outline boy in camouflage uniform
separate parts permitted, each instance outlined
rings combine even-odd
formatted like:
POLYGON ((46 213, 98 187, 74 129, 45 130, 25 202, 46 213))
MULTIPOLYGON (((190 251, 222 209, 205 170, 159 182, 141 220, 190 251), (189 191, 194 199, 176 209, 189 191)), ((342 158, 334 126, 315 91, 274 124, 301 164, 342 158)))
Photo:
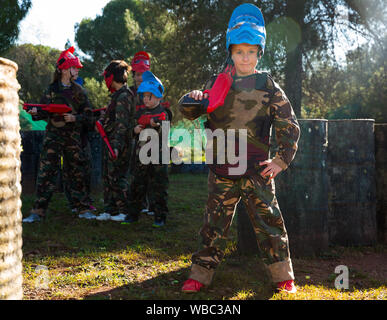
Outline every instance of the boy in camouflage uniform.
MULTIPOLYGON (((132 76, 134 83, 129 89, 135 94, 135 98, 136 112, 145 105, 144 104, 140 94, 136 93, 138 88, 142 82, 142 76, 144 72, 150 70, 150 58, 147 52, 143 51, 138 51, 134 56, 131 62, 132 72, 132 76)), ((150 187, 149 180, 138 181, 138 183, 143 183, 146 191, 146 195, 144 199, 143 207, 142 212, 150 215, 154 215, 153 209, 154 205, 150 203, 149 191, 150 187)))
POLYGON ((72 47, 62 52, 58 60, 53 82, 40 102, 46 104, 50 103, 65 104, 72 108, 72 112, 64 114, 50 113, 43 111, 38 113, 35 107, 30 112, 35 120, 40 120, 44 119, 48 122, 40 160, 39 170, 37 180, 37 196, 29 217, 22 220, 27 223, 39 221, 44 217, 49 203, 56 186, 56 181, 60 168, 60 160, 62 155, 67 164, 68 175, 72 177, 70 182, 71 197, 74 201, 74 205, 80 214, 79 217, 89 219, 95 217, 89 210, 90 203, 88 201, 84 179, 83 169, 86 165, 86 161, 81 145, 81 133, 83 125, 92 126, 92 112, 88 99, 84 90, 74 81, 78 76, 78 69, 83 67, 79 59, 73 55, 74 48, 72 47))
MULTIPOLYGON (((192 119, 203 113, 207 113, 207 128, 212 132, 217 129, 225 131, 233 128, 238 136, 243 128, 247 134, 246 152, 238 155, 246 159, 246 171, 230 174, 236 165, 228 162, 222 163, 215 158, 214 164, 209 164, 208 197, 204 218, 204 224, 200 231, 202 242, 201 248, 193 254, 190 276, 183 286, 182 292, 196 292, 211 283, 216 268, 223 258, 226 238, 234 215, 235 208, 239 200, 243 201, 256 234, 257 242, 265 264, 270 272, 273 281, 279 290, 295 292, 294 275, 289 250, 288 237, 279 206, 275 195, 274 178, 278 173, 287 168, 295 155, 299 136, 299 125, 290 103, 285 94, 268 73, 257 71, 255 67, 264 50, 266 34, 262 15, 259 9, 251 4, 243 4, 235 9, 231 17, 227 32, 227 48, 231 57, 224 72, 206 85, 205 92, 195 90, 179 102, 182 113, 187 117, 192 119), (269 160, 269 143, 271 126, 275 131, 279 151, 269 160), (204 102, 199 107, 188 103, 201 100, 204 102)), ((216 145, 217 139, 209 137, 208 145, 216 145)), ((238 154, 238 143, 234 154, 238 154)), ((217 154, 215 149, 212 154, 217 154)))
POLYGON ((125 221, 127 223, 132 223, 138 221, 139 216, 147 191, 146 185, 142 182, 147 180, 152 187, 152 192, 147 192, 150 198, 150 202, 154 204, 154 227, 161 227, 165 225, 166 220, 168 213, 168 193, 167 191, 169 183, 168 174, 168 164, 162 164, 162 141, 163 131, 162 121, 171 121, 172 114, 160 104, 164 91, 161 81, 149 71, 143 73, 143 81, 139 87, 138 92, 141 96, 144 102, 144 106, 137 111, 135 117, 137 124, 134 129, 134 134, 136 135, 135 164, 133 170, 134 179, 131 185, 130 194, 130 212, 125 221), (140 153, 142 146, 151 142, 138 140, 140 132, 148 127, 156 130, 159 138, 158 153, 158 163, 143 164, 140 158, 140 153))
POLYGON ((103 177, 104 199, 104 213, 98 216, 96 220, 104 220, 123 221, 128 213, 128 200, 129 184, 127 178, 127 173, 129 169, 134 122, 134 111, 135 109, 133 93, 128 89, 127 84, 128 73, 131 67, 126 62, 119 60, 113 60, 104 71, 104 75, 106 86, 112 94, 112 99, 101 122, 111 146, 117 158, 112 157, 105 145, 103 152, 103 177))

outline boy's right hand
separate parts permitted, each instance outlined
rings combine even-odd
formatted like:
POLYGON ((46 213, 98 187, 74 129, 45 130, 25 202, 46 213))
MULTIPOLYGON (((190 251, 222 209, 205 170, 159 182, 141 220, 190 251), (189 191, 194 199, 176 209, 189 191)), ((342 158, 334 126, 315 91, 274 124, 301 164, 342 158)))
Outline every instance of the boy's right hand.
POLYGON ((144 128, 140 125, 137 125, 134 129, 134 133, 137 134, 139 134, 143 129, 144 128))
POLYGON ((194 90, 190 92, 188 96, 193 99, 198 100, 207 99, 209 95, 208 94, 208 93, 203 94, 203 92, 199 90, 194 90))
POLYGON ((32 109, 27 112, 32 115, 37 115, 37 109, 38 108, 34 107, 32 109))

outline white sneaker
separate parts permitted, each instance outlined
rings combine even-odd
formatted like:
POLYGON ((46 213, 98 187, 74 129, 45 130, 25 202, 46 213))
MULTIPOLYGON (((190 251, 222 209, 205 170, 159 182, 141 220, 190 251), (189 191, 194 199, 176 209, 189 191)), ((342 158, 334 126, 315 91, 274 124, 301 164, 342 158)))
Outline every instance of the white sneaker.
POLYGON ((147 214, 149 216, 154 216, 154 212, 152 211, 148 211, 147 214))
POLYGON ((89 211, 87 211, 82 214, 79 214, 78 216, 79 218, 90 219, 88 220, 93 219, 94 219, 97 217, 89 211))
POLYGON ((149 210, 146 208, 145 208, 141 210, 141 213, 148 213, 149 210))
POLYGON ((106 221, 111 219, 111 215, 109 213, 105 212, 96 217, 96 220, 102 221, 106 221))
POLYGON ((111 220, 121 222, 125 220, 126 218, 126 214, 119 213, 121 214, 114 215, 110 217, 111 220))

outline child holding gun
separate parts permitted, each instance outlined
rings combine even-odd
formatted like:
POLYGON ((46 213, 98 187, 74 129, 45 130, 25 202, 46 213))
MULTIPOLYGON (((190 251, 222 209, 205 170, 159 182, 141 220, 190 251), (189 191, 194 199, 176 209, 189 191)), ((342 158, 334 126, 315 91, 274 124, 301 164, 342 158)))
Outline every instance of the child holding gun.
POLYGON ((146 195, 146 187, 142 182, 149 179, 149 183, 152 187, 152 191, 149 195, 151 198, 151 202, 155 204, 154 222, 153 227, 161 227, 165 225, 168 212, 168 207, 167 203, 168 193, 167 191, 169 183, 168 174, 168 164, 161 163, 162 155, 162 132, 166 127, 162 126, 162 121, 170 121, 172 117, 171 112, 160 104, 164 93, 164 88, 160 80, 149 71, 147 71, 142 74, 143 80, 137 91, 144 103, 144 106, 138 110, 135 116, 137 123, 133 130, 136 137, 135 162, 133 173, 134 178, 131 187, 129 201, 130 212, 124 223, 132 223, 138 221, 143 202, 146 195), (139 136, 142 130, 147 128, 151 128, 157 131, 158 137, 158 151, 159 151, 157 163, 150 162, 149 164, 144 164, 142 160, 140 150, 148 142, 139 140, 139 136))
POLYGON ((25 107, 32 116, 33 120, 47 120, 46 133, 41 154, 37 182, 35 202, 29 216, 22 221, 28 223, 39 222, 45 217, 49 202, 55 190, 56 182, 60 168, 60 160, 62 155, 67 164, 68 175, 72 177, 70 182, 71 197, 79 213, 79 217, 88 219, 96 217, 90 211, 90 205, 84 179, 83 169, 86 165, 86 160, 81 144, 81 133, 83 125, 92 126, 92 111, 86 94, 82 87, 75 82, 78 76, 79 68, 83 67, 78 57, 74 56, 74 48, 72 47, 61 53, 57 62, 54 78, 41 102, 48 105, 25 105, 25 107))
POLYGON ((106 68, 103 74, 107 88, 111 93, 111 101, 101 121, 96 123, 98 131, 103 133, 102 137, 106 143, 103 153, 103 177, 104 199, 104 212, 97 217, 97 220, 105 221, 103 220, 123 221, 128 213, 128 197, 129 185, 127 177, 131 152, 131 142, 133 137, 134 117, 133 119, 135 107, 133 94, 127 87, 128 72, 132 69, 125 61, 119 60, 113 60, 106 68))

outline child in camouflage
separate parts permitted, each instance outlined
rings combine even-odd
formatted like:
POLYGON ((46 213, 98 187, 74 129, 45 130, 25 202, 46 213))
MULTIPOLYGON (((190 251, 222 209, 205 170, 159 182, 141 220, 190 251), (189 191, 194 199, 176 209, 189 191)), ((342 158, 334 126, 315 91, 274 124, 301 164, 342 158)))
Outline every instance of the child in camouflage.
MULTIPOLYGON (((143 80, 137 91, 141 96, 144 106, 138 110, 135 116, 137 123, 133 130, 136 137, 135 164, 133 171, 133 180, 130 191, 130 201, 129 203, 130 211, 124 223, 130 223, 137 222, 147 190, 146 185, 142 182, 148 179, 152 192, 148 193, 150 200, 154 205, 154 227, 161 227, 165 225, 168 212, 168 187, 169 183, 168 174, 168 164, 162 163, 163 142, 162 142, 163 130, 169 130, 169 126, 165 126, 161 124, 171 120, 172 115, 169 109, 163 107, 160 103, 164 93, 164 88, 160 80, 149 71, 147 71, 142 74, 143 80), (145 129, 151 129, 156 131, 158 139, 156 139, 158 154, 155 162, 151 161, 146 164, 141 157, 141 148, 148 143, 154 143, 154 141, 142 141, 139 134, 145 129)), ((164 132, 164 135, 168 133, 164 132)))
POLYGON ((111 94, 111 101, 101 121, 106 134, 112 149, 115 153, 115 157, 110 154, 109 150, 105 147, 103 151, 103 175, 104 197, 104 212, 97 217, 97 220, 104 220, 123 221, 129 212, 128 201, 129 184, 127 178, 131 154, 131 143, 133 138, 134 116, 135 109, 134 96, 127 86, 128 73, 131 67, 125 61, 119 60, 113 60, 107 67, 104 72, 105 83, 111 94))
MULTIPOLYGON (((200 231, 202 246, 192 257, 192 264, 189 278, 182 287, 182 292, 197 292, 204 286, 210 285, 216 268, 224 256, 224 245, 234 214, 235 208, 239 200, 243 201, 254 229, 258 245, 265 263, 277 288, 289 292, 295 292, 293 267, 290 257, 287 232, 275 194, 274 179, 281 171, 286 169, 295 156, 299 135, 299 125, 290 103, 283 91, 268 73, 256 70, 257 61, 264 53, 266 34, 262 12, 253 4, 242 4, 235 9, 230 19, 226 36, 226 45, 229 52, 229 57, 225 71, 216 78, 209 81, 205 87, 206 91, 195 90, 182 98, 179 103, 180 110, 187 118, 192 119, 207 112, 207 121, 206 126, 210 132, 221 129, 226 133, 229 129, 236 131, 235 137, 242 134, 242 128, 247 134, 247 147, 243 156, 247 163, 246 170, 237 174, 231 173, 235 167, 234 163, 224 162, 209 164, 208 196, 203 225, 200 231), (278 151, 272 159, 269 158, 269 143, 271 127, 275 130, 278 151)), ((208 145, 216 145, 210 136, 207 131, 208 145)))

